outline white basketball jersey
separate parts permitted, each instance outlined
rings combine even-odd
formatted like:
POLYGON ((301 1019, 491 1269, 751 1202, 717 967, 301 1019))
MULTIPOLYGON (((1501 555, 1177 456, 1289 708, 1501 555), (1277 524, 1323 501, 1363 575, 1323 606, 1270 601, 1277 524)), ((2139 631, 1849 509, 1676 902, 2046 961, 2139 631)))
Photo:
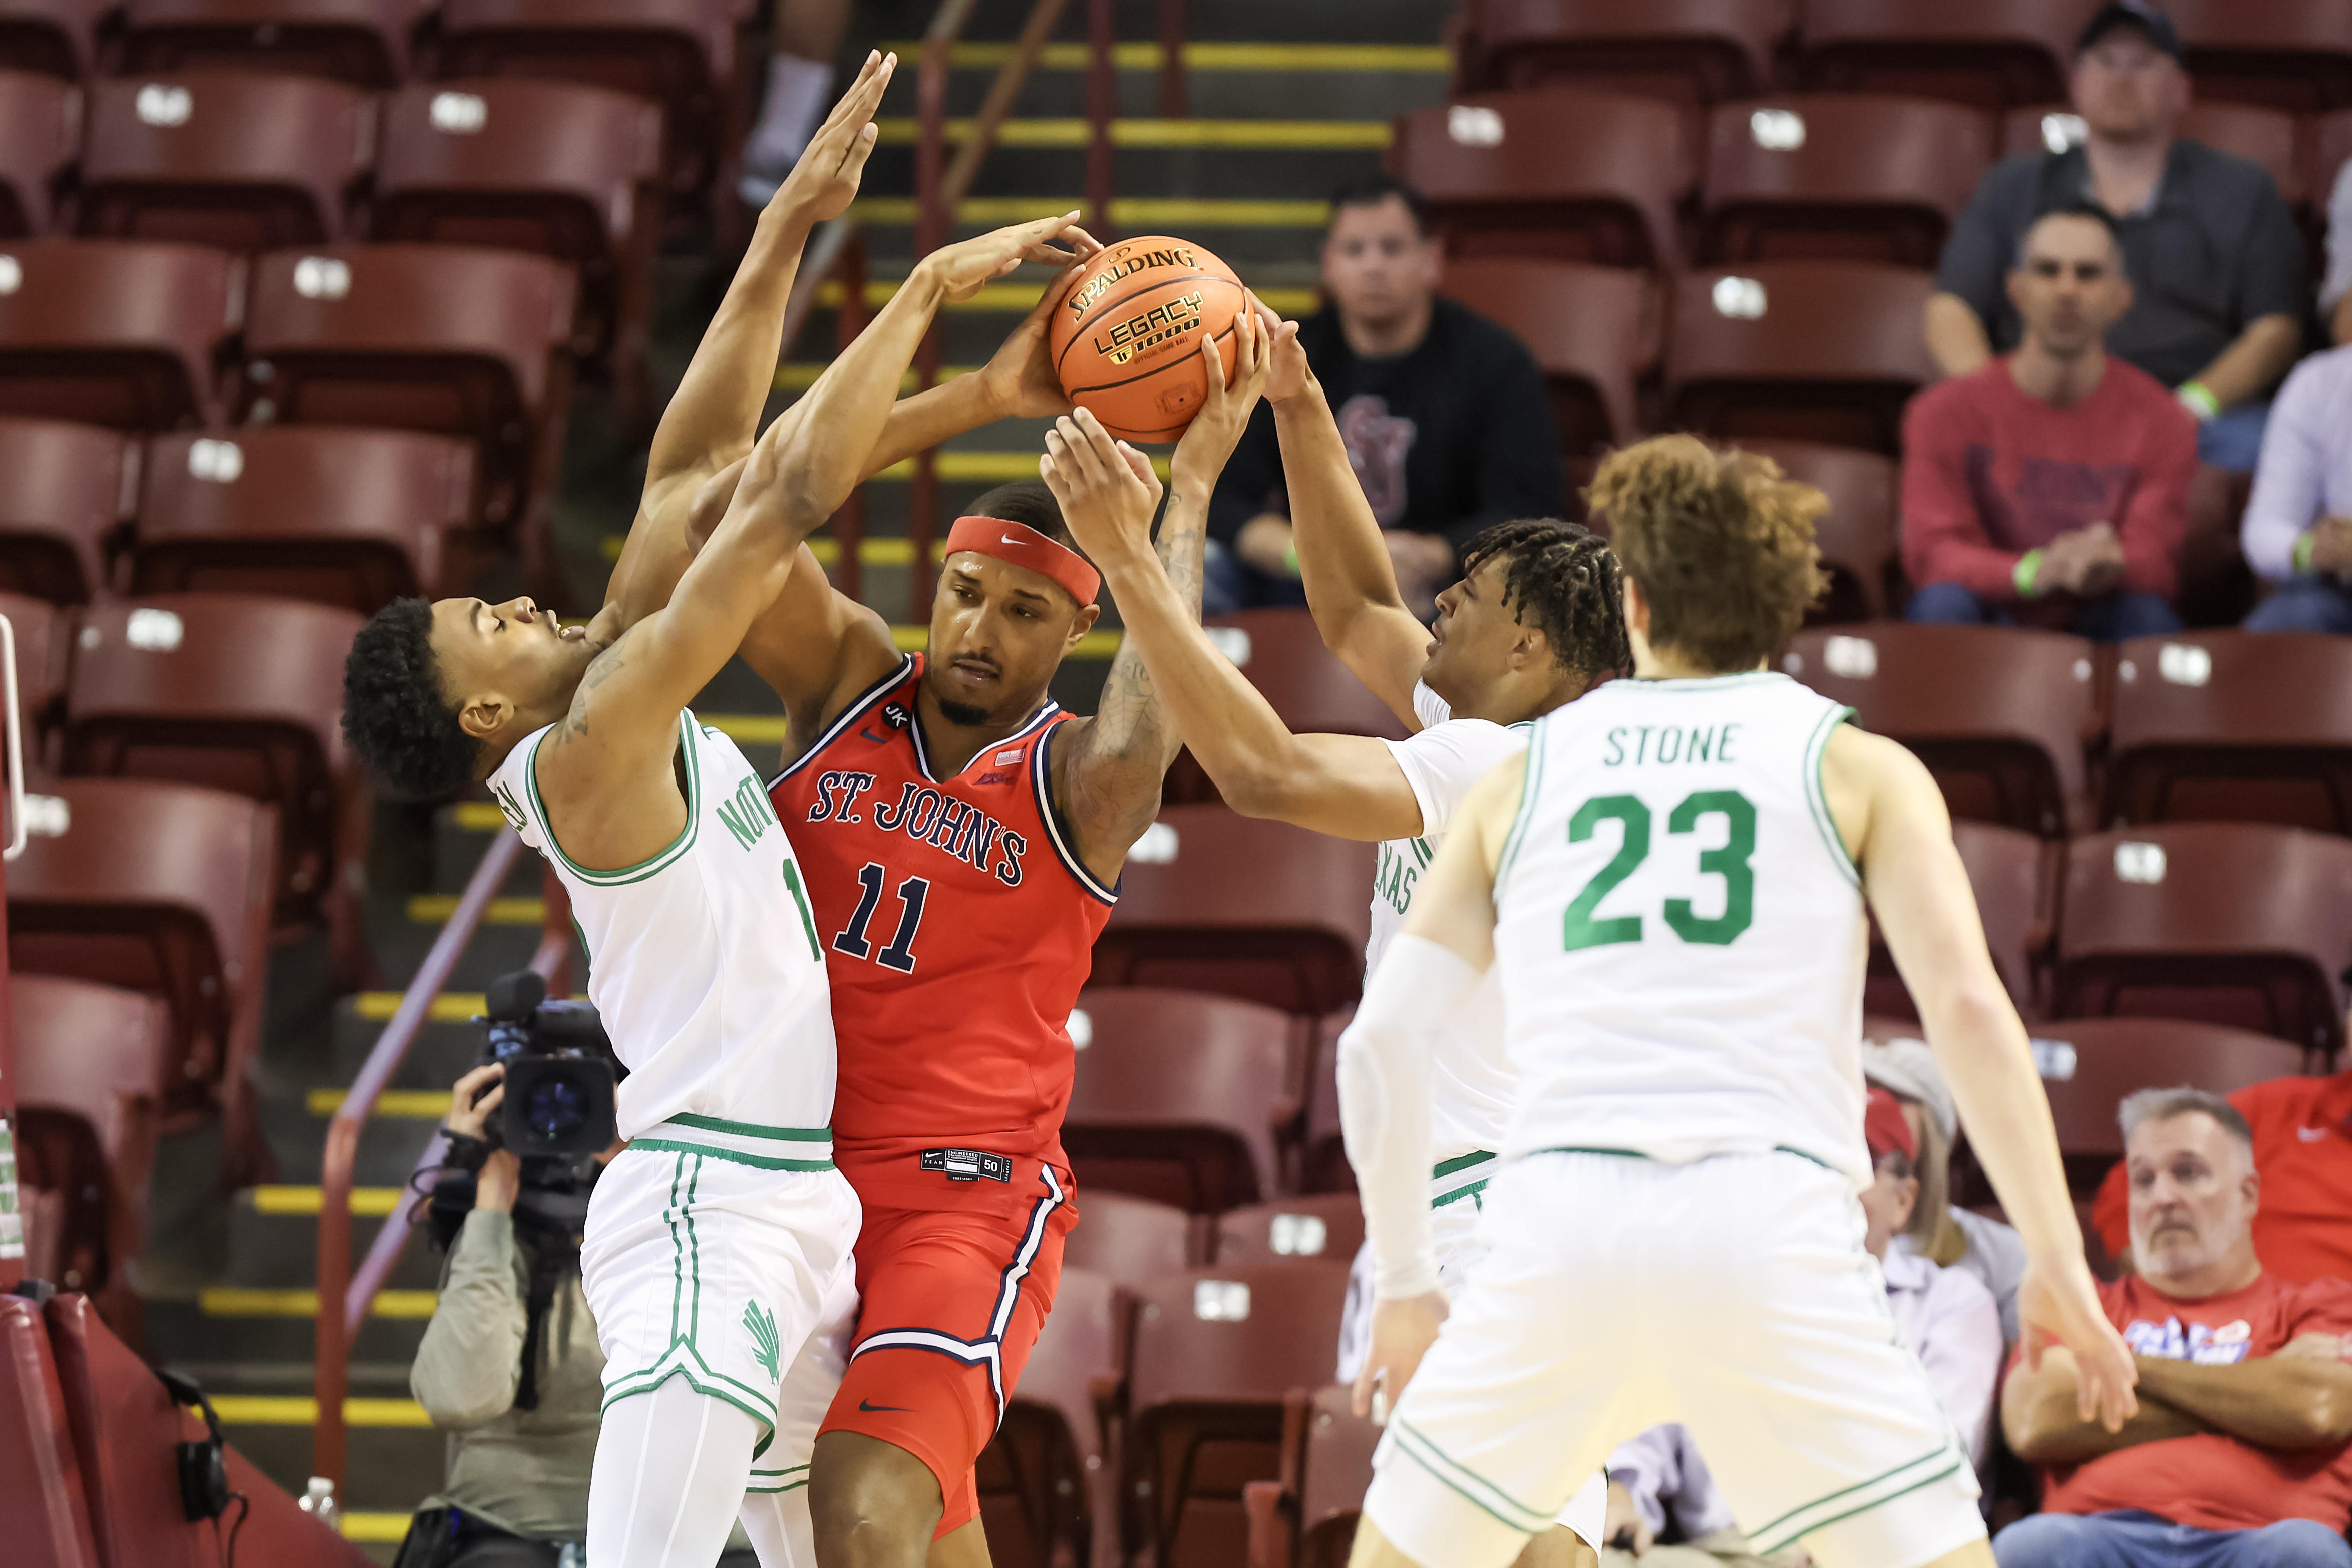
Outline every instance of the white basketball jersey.
MULTIPOLYGON (((1419 838, 1385 841, 1380 846, 1367 952, 1367 975, 1372 972, 1404 920, 1419 880, 1433 861, 1452 817, 1474 786, 1490 770, 1526 750, 1530 726, 1504 727, 1482 720, 1453 718, 1448 705, 1425 685, 1416 685, 1413 707, 1424 728, 1404 741, 1387 743, 1420 803, 1424 831, 1419 838)), ((1498 977, 1491 970, 1440 1037, 1431 1084, 1434 1197, 1483 1183, 1491 1173, 1485 1159, 1463 1163, 1472 1155, 1493 1155, 1501 1147, 1517 1092, 1506 1050, 1502 994, 1498 977)))
POLYGON ((1825 744, 1851 712, 1779 674, 1759 672, 1705 679, 1612 682, 1538 721, 1528 755, 1526 789, 1497 867, 1496 941, 1519 1103, 1505 1153, 1513 1156, 1556 1148, 1631 1152, 1671 1163, 1780 1148, 1801 1154, 1866 1185, 1872 1173, 1862 1134, 1864 1091, 1859 1058, 1868 928, 1858 875, 1826 808, 1820 775, 1825 744))
MULTIPOLYGON (((678 722, 688 816, 679 837, 659 853, 632 867, 611 871, 584 870, 566 858, 549 825, 533 768, 546 728, 518 743, 489 780, 501 810, 527 844, 543 855, 569 891, 574 919, 590 955, 589 994, 628 1074, 618 1089, 619 1132, 627 1140, 681 1114, 714 1135, 741 1135, 751 1154, 774 1153, 758 1141, 778 1129, 824 1129, 832 1116, 837 1064, 825 967, 800 870, 759 775, 730 739, 682 709, 678 722)), ((805 1159, 826 1152, 796 1147, 790 1152, 805 1159)))

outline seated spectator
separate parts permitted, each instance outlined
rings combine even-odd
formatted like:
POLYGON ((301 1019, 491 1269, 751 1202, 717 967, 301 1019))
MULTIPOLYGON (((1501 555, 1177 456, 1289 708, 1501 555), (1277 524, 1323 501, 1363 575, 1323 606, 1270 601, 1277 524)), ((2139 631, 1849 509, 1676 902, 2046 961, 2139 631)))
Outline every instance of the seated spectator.
MULTIPOLYGON (((1976 1277, 1961 1270, 1946 1270, 1889 1243, 1911 1218, 1919 1192, 1915 1136, 1901 1103, 1883 1088, 1870 1091, 1864 1130, 1875 1171, 1873 1185, 1862 1193, 1866 1248, 1881 1260, 1890 1312, 1899 1337, 1916 1354, 1948 1416, 1981 1465, 1989 1435, 1993 1396, 2002 1358, 2002 1341, 1992 1295, 1976 1277)), ((1685 1427, 1665 1423, 1617 1448, 1608 1459, 1609 1502, 1601 1562, 1604 1568, 1796 1568, 1807 1561, 1801 1546, 1759 1556, 1741 1532, 1685 1427), (1685 1543, 1659 1547, 1670 1511, 1685 1543)))
POLYGON ((2326 267, 2319 296, 2320 311, 2328 323, 2331 340, 2337 346, 2352 345, 2352 159, 2348 159, 2338 170, 2329 200, 2326 238, 2326 267))
POLYGON ((2100 1288, 2110 1317, 2137 1353, 2138 1412, 2116 1433, 2079 1413, 2073 1358, 2061 1348, 2044 1349, 2038 1365, 2012 1364, 2002 1396, 2003 1428, 2019 1456, 2044 1469, 2043 1512, 2008 1526, 1994 1542, 2000 1568, 2352 1568, 2345 1531, 2352 1517, 2352 1366, 2345 1357, 2352 1323, 2352 1285, 2335 1280, 2293 1284, 2263 1270, 2252 1228, 2263 1188, 2248 1124, 2225 1101, 2200 1090, 2144 1090, 2123 1102, 2132 1243, 2141 1273, 2100 1288))
POLYGON ((1864 1045, 1864 1073, 1870 1086, 1890 1092, 1903 1107, 1916 1143, 1918 1191, 1910 1219, 1894 1239, 1890 1250, 1910 1252, 1939 1266, 1968 1270, 1988 1288, 1998 1308, 2005 1343, 2018 1340, 2016 1297, 2026 1266, 2025 1245, 2016 1230, 2000 1219, 1949 1205, 1949 1164, 1958 1129, 1957 1109, 1926 1042, 1912 1039, 1864 1045))
MULTIPOLYGON (((2352 1281, 2352 1069, 2326 1077, 2287 1075, 2236 1092, 2227 1101, 2251 1129, 2254 1166, 2262 1185, 2262 1202, 2252 1220, 2252 1244, 2268 1274, 2289 1284, 2331 1280, 2352 1281)), ((2093 1220, 2112 1256, 2123 1260, 2132 1243, 2125 1165, 2111 1169, 2095 1197, 2093 1220)))
POLYGON ((2134 294, 2110 219, 2096 207, 2045 213, 2025 231, 2007 287, 2024 332, 2015 351, 1918 394, 1905 413, 1902 495, 1905 566, 1917 589, 1906 612, 1912 622, 2023 623, 2064 629, 2102 641, 2175 632, 2180 623, 2170 604, 2187 526, 2187 496, 2197 467, 2193 421, 2150 376, 2103 350, 2101 332, 2128 308, 2134 294))
POLYGON ((2273 405, 2242 532, 2243 552, 2255 571, 2277 590, 2255 609, 2245 623, 2252 632, 2301 631, 2352 633, 2352 346, 2307 358, 2291 373, 2273 405))
POLYGON ((2173 24, 2146 0, 2100 5, 2078 37, 2070 91, 2087 140, 2064 152, 2021 154, 1990 170, 1948 239, 1925 321, 1928 348, 1948 376, 1965 376, 2022 340, 2021 314, 2003 294, 2001 276, 2037 215, 2089 203, 2110 214, 2119 227, 2126 270, 2145 286, 2109 334, 2109 350, 2175 391, 2200 421, 2199 454, 2204 462, 2242 473, 2256 465, 2267 395, 2299 353, 2308 299, 2302 237, 2269 173, 2253 163, 2175 135, 2190 90, 2173 24))
MULTIPOLYGON (((1511 332, 1436 293, 1444 256, 1416 192, 1391 177, 1379 176, 1338 191, 1320 258, 1327 307, 1302 323, 1297 339, 1328 398, 1367 498, 1383 529, 1405 602, 1426 620, 1437 591, 1459 578, 1459 547, 1492 523, 1564 514, 1561 449, 1542 371, 1511 332)), ((1306 603, 1282 493, 1283 473, 1272 403, 1262 403, 1213 491, 1205 609, 1211 615, 1259 605, 1306 603)))

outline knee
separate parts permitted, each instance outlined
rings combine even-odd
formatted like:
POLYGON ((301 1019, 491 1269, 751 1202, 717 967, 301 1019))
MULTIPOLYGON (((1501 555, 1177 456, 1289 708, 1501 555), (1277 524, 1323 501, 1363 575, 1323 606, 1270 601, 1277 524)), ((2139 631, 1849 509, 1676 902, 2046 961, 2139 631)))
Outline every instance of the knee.
POLYGON ((1906 619, 1915 622, 1947 623, 1980 623, 1985 618, 1984 607, 1975 592, 1959 583, 1944 581, 1923 584, 1910 599, 1906 609, 1906 619))
POLYGON ((2078 1568, 2090 1560, 2084 1552, 2098 1543, 2099 1521, 2095 1519, 2059 1513, 2042 1513, 2021 1519, 2001 1531, 1992 1544, 1999 1568, 2078 1568))
POLYGON ((2181 631, 2180 619, 2168 601, 2158 594, 2128 592, 2118 595, 2113 621, 2116 640, 2170 634, 2181 631))
POLYGON ((2352 1543, 2320 1523, 2308 1520, 2294 1520, 2278 1523, 2251 1533, 2245 1552, 2236 1559, 2238 1568, 2352 1568, 2352 1543))
POLYGON ((889 1561, 920 1563, 942 1516, 943 1500, 940 1485, 928 1466, 906 1450, 860 1433, 831 1432, 821 1435, 814 1447, 808 1492, 812 1525, 822 1563, 828 1568, 889 1561))

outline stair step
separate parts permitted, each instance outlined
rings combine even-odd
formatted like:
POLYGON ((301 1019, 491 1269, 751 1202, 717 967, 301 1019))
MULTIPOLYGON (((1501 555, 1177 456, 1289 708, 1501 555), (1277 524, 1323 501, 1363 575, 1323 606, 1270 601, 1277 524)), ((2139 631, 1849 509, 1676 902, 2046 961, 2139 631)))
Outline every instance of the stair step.
MULTIPOLYGON (((215 1287, 198 1293, 198 1307, 204 1317, 216 1319, 289 1318, 315 1320, 318 1314, 318 1296, 315 1290, 293 1288, 215 1287)), ((421 1322, 431 1318, 438 1293, 433 1291, 385 1289, 370 1304, 369 1316, 386 1320, 421 1322)))
MULTIPOLYGON (((994 313, 1025 316, 1044 296, 1045 284, 1002 283, 984 286, 971 299, 944 307, 946 313, 994 313)), ((1259 290, 1261 302, 1286 318, 1313 311, 1320 300, 1313 288, 1277 288, 1259 290)), ((900 280, 871 279, 864 287, 863 298, 869 308, 879 308, 893 299, 901 286, 900 280)), ((837 309, 845 297, 844 285, 836 281, 821 285, 816 300, 821 307, 837 309)), ((951 372, 942 371, 943 380, 951 372)))
MULTIPOLYGON (((379 1095, 370 1113, 373 1119, 414 1119, 437 1122, 446 1114, 450 1106, 450 1093, 446 1091, 386 1090, 379 1095)), ((346 1090, 328 1088, 308 1091, 305 1103, 311 1116, 331 1117, 340 1110, 348 1095, 346 1090)))
MULTIPOLYGON (((1122 233, 1154 233, 1203 229, 1282 229, 1321 230, 1328 225, 1329 206, 1327 201, 1207 198, 1114 198, 1109 204, 1111 223, 1122 233)), ((1024 197, 988 196, 968 198, 958 205, 953 220, 961 225, 989 228, 1017 224, 1085 206, 1084 197, 1024 197)), ((880 226, 910 226, 917 221, 918 204, 913 197, 861 197, 850 204, 850 214, 866 224, 880 226)))
MULTIPOLYGON (((1108 124, 1113 147, 1138 149, 1205 149, 1239 152, 1320 151, 1385 151, 1392 141, 1392 127, 1389 121, 1355 120, 1116 119, 1108 124)), ((1082 117, 1007 119, 1000 123, 997 145, 1011 148, 1085 149, 1092 141, 1092 126, 1082 117)), ((879 146, 912 146, 919 141, 919 121, 912 118, 877 118, 879 146)), ((947 141, 959 145, 971 141, 976 120, 960 118, 943 121, 947 141)))
MULTIPOLYGON (((314 1427, 317 1421, 318 1402, 311 1396, 224 1396, 212 1401, 226 1426, 270 1427, 314 1427)), ((346 1427, 370 1429, 432 1427, 432 1422, 423 1407, 414 1400, 352 1396, 342 1402, 346 1427)))
MULTIPOLYGON (((322 1209, 322 1187, 313 1184, 271 1184, 250 1188, 255 1212, 268 1217, 318 1217, 322 1209)), ((351 1193, 351 1213, 359 1218, 385 1218, 395 1212, 406 1193, 401 1186, 355 1186, 351 1193)), ((443 1095, 442 1109, 446 1111, 447 1096, 443 1095)))
POLYGON ((356 1542, 376 1544, 397 1544, 404 1540, 413 1517, 409 1512, 372 1511, 344 1511, 340 1517, 340 1530, 344 1539, 356 1542))
MULTIPOLYGON (((1197 42, 1184 45, 1181 62, 1188 71, 1253 72, 1320 71, 1343 73, 1386 72, 1445 75, 1453 68, 1450 50, 1436 45, 1197 42)), ((1011 42, 971 41, 951 47, 949 63, 955 69, 997 69, 1013 57, 1014 47, 1011 42)), ((1158 71, 1163 67, 1166 53, 1157 42, 1116 43, 1111 50, 1114 68, 1123 71, 1158 71)), ((1085 43, 1045 44, 1034 63, 1037 70, 1082 71, 1090 65, 1090 51, 1085 43)), ((918 40, 883 43, 879 47, 899 54, 902 73, 920 64, 924 44, 918 40)))

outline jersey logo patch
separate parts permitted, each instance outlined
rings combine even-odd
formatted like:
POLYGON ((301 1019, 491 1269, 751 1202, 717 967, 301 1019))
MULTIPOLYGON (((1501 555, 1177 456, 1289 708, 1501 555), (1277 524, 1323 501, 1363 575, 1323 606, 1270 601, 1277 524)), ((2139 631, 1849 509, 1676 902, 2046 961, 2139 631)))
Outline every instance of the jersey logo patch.
POLYGON ((910 716, 905 706, 893 702, 884 708, 882 716, 886 723, 895 729, 905 729, 910 722, 910 716))
POLYGON ((774 1317, 754 1301, 747 1301, 743 1319, 754 1343, 754 1358, 772 1382, 780 1377, 781 1343, 774 1317))
POLYGON ((526 826, 526 820, 520 807, 514 800, 508 784, 501 782, 494 791, 500 810, 509 825, 519 831, 526 826))
POLYGON ((748 776, 740 780, 732 797, 717 804, 717 813, 740 847, 748 851, 763 834, 775 819, 765 791, 756 777, 748 776))
POLYGON ((1020 764, 1024 754, 1024 748, 1016 747, 1000 751, 994 756, 994 765, 1000 767, 1020 764))
POLYGON ((970 1182, 984 1177, 1003 1184, 1009 1184, 1012 1176, 1012 1162, 1008 1156, 985 1151, 967 1149, 934 1149, 922 1152, 919 1157, 920 1170, 945 1174, 950 1181, 970 1182))

